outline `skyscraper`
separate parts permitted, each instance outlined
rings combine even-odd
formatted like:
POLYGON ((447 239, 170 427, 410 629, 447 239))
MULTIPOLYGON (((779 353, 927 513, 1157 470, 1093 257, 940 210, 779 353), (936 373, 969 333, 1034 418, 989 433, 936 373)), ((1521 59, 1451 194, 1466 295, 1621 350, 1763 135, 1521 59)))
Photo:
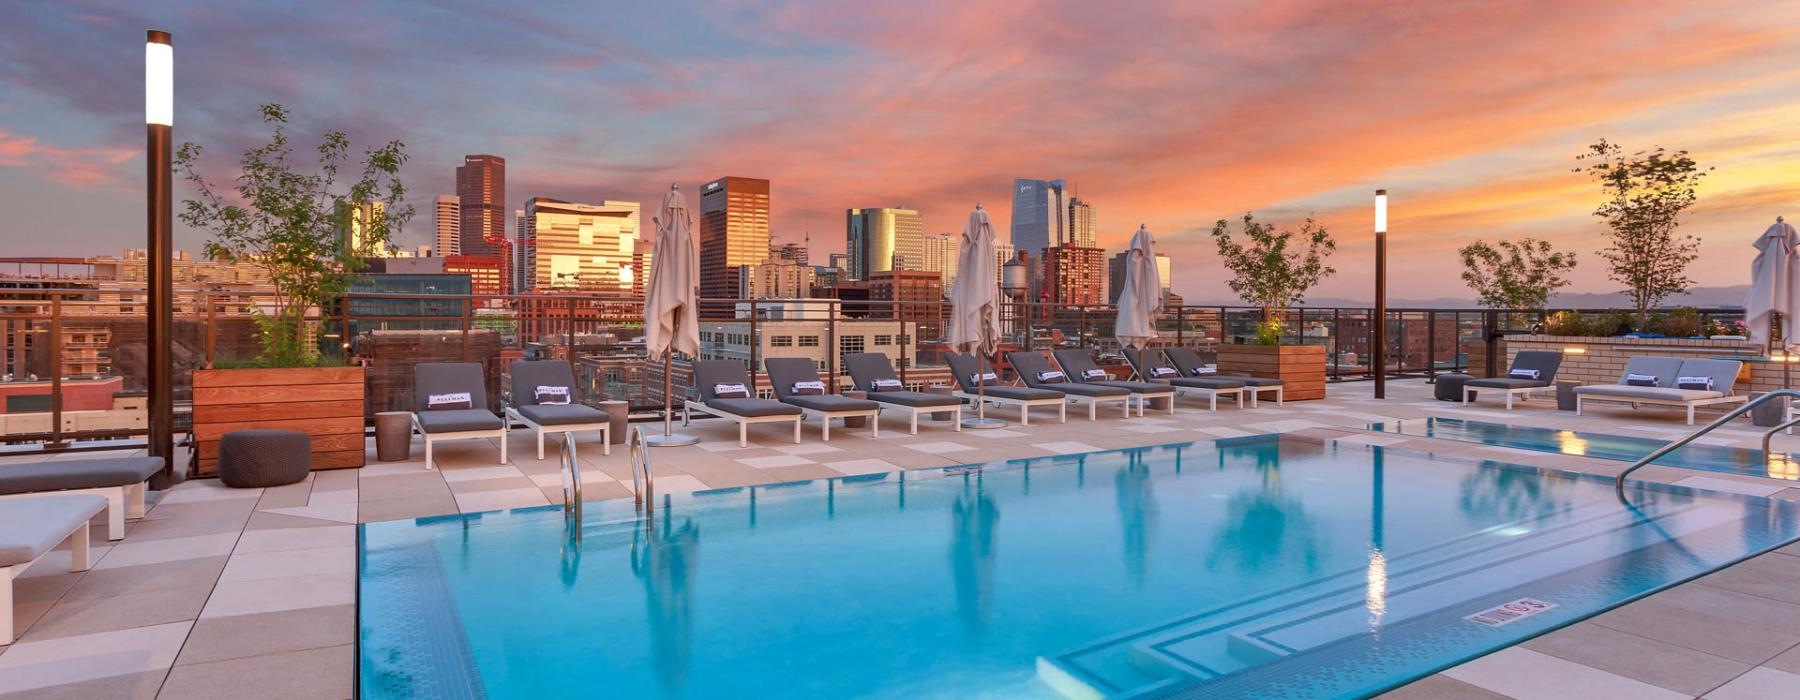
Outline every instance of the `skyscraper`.
POLYGON ((506 226, 505 159, 490 155, 467 155, 463 165, 456 169, 457 193, 461 218, 460 231, 460 253, 464 255, 498 256, 502 254, 499 242, 506 239, 506 226))
POLYGON ((728 176, 710 182, 702 186, 698 238, 700 277, 700 295, 704 298, 730 298, 738 292, 740 265, 759 263, 768 257, 770 246, 769 210, 770 206, 770 185, 769 180, 728 176))
POLYGON ((1096 247, 1096 214, 1091 202, 1072 196, 1069 200, 1068 218, 1069 223, 1065 233, 1066 238, 1056 243, 1058 245, 1072 245, 1091 248, 1096 247))
MULTIPOLYGON (((1125 268, 1131 251, 1127 249, 1116 254, 1108 259, 1107 269, 1108 289, 1107 302, 1116 304, 1125 283, 1125 268)), ((1166 298, 1170 293, 1172 267, 1170 258, 1165 254, 1157 253, 1155 262, 1158 271, 1161 294, 1166 298)))
POLYGON ((1053 304, 1066 305, 1094 305, 1106 303, 1106 263, 1103 249, 1064 245, 1046 249, 1043 265, 1042 300, 1053 304))
POLYGON ((1070 221, 1068 204, 1063 180, 1015 179, 1011 224, 1011 242, 1017 250, 1024 251, 1035 257, 1042 256, 1045 249, 1068 241, 1066 230, 1070 221))
POLYGON ((529 199, 523 214, 523 246, 527 251, 525 277, 520 286, 533 292, 570 291, 611 295, 630 294, 635 280, 634 256, 639 238, 640 206, 638 202, 605 201, 595 204, 574 203, 542 197, 529 199))
POLYGON ((436 198, 435 209, 435 226, 436 234, 435 241, 436 255, 441 256, 461 255, 460 234, 461 227, 460 214, 460 199, 453 195, 440 195, 436 198))
POLYGON ((940 273, 943 286, 947 289, 951 287, 957 272, 960 236, 956 234, 939 234, 923 237, 923 264, 921 269, 940 273))
POLYGON ((922 270, 924 263, 924 247, 922 219, 916 210, 896 208, 847 209, 846 246, 852 267, 851 278, 861 281, 872 281, 874 273, 894 269, 922 270))
POLYGON ((804 266, 809 264, 809 251, 807 245, 791 242, 778 245, 771 244, 771 257, 787 260, 804 266))
POLYGON ((511 276, 511 293, 518 294, 532 291, 530 283, 530 263, 535 252, 534 247, 535 243, 529 232, 524 209, 515 209, 513 213, 515 223, 513 229, 512 237, 511 276))
POLYGON ((341 201, 336 207, 336 215, 339 221, 337 234, 339 243, 349 255, 360 257, 389 257, 388 241, 378 245, 370 239, 369 228, 378 224, 391 225, 386 223, 385 203, 381 201, 369 201, 356 204, 341 201))

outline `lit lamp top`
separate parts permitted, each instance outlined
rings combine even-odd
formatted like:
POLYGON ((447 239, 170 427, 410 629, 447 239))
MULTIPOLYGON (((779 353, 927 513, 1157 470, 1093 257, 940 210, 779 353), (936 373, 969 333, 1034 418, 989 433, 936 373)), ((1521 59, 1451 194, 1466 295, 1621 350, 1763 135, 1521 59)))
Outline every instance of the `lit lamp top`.
POLYGON ((1387 194, 1385 189, 1380 189, 1376 191, 1375 200, 1375 218, 1374 229, 1376 233, 1386 233, 1388 228, 1387 205, 1387 194))
POLYGON ((146 124, 173 126, 173 59, 170 33, 158 30, 148 30, 146 42, 145 84, 146 88, 146 124))

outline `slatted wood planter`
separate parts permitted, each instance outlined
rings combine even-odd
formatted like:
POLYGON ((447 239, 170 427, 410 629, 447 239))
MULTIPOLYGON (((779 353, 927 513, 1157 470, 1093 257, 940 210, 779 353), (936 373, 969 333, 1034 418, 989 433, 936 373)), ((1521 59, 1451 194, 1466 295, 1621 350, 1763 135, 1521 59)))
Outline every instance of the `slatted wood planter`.
POLYGON ((364 368, 358 367, 327 367, 315 368, 195 370, 193 374, 193 424, 199 452, 197 475, 216 474, 219 440, 226 432, 256 428, 276 428, 303 431, 311 436, 311 465, 314 470, 357 467, 365 465, 364 368))
POLYGON ((1259 377, 1284 380, 1284 401, 1325 399, 1326 363, 1326 348, 1322 345, 1289 345, 1275 346, 1253 345, 1220 345, 1217 350, 1217 365, 1221 372, 1237 372, 1259 377))

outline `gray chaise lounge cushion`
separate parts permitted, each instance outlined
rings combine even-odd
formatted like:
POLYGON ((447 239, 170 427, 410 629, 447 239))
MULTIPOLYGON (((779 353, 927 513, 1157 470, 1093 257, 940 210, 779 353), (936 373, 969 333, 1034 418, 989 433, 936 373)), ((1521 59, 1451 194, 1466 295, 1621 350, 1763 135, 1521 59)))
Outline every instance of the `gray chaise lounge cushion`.
POLYGON ((485 409, 472 408, 453 410, 424 410, 416 413, 419 423, 427 434, 501 430, 505 423, 498 417, 485 409))
MULTIPOLYGON (((1682 362, 1679 358, 1650 356, 1636 356, 1629 359, 1626 367, 1617 381, 1617 385, 1627 385, 1627 379, 1631 374, 1657 376, 1657 388, 1674 388, 1682 362)), ((1580 393, 1585 387, 1579 387, 1574 390, 1580 393)))
POLYGON ((1157 353, 1145 353, 1137 348, 1124 348, 1124 353, 1128 361, 1141 378, 1154 383, 1161 383, 1165 382, 1169 385, 1182 388, 1221 390, 1241 389, 1247 385, 1243 377, 1231 376, 1227 377, 1219 376, 1208 377, 1196 376, 1183 376, 1180 370, 1162 361, 1157 353), (1152 377, 1152 373, 1159 368, 1173 369, 1173 374, 1159 378, 1152 377))
POLYGON ((164 461, 158 457, 124 457, 41 462, 20 464, 0 465, 0 493, 5 495, 80 489, 118 487, 141 483, 163 469, 164 461))
POLYGON ((29 563, 51 550, 80 525, 104 511, 108 505, 104 496, 91 494, 67 495, 8 500, 0 503, 0 567, 29 563))
POLYGON ((1467 380, 1464 384, 1465 387, 1504 389, 1538 388, 1551 386, 1563 357, 1560 351, 1519 351, 1515 356, 1507 376, 1467 380), (1538 379, 1530 379, 1509 376, 1512 370, 1537 370, 1538 379))
POLYGON ((1175 390, 1171 385, 1145 382, 1116 380, 1087 380, 1082 378, 1088 371, 1099 368, 1086 349, 1057 349, 1053 353, 1058 363, 1069 376, 1076 382, 1123 388, 1135 394, 1173 394, 1175 390))
POLYGON ((540 426, 583 424, 595 424, 609 421, 610 417, 602 411, 582 404, 552 405, 533 404, 517 406, 519 414, 540 426))
POLYGON ((481 363, 469 362, 449 363, 420 363, 415 366, 415 410, 421 414, 429 412, 427 408, 429 395, 468 392, 471 396, 470 410, 487 410, 487 396, 485 378, 481 363))
POLYGON ((793 388, 794 383, 817 381, 823 383, 811 360, 804 358, 765 358, 764 363, 773 391, 781 402, 807 409, 828 413, 878 410, 880 405, 872 401, 831 394, 794 395, 793 388))
POLYGON ((694 382, 702 403, 708 408, 743 417, 761 417, 802 414, 801 409, 777 401, 755 397, 718 399, 713 391, 716 384, 740 384, 754 391, 752 382, 742 363, 736 360, 700 360, 693 363, 694 382))
POLYGON ((1081 383, 1070 380, 1056 383, 1045 383, 1036 379, 1038 373, 1052 370, 1049 360, 1039 353, 1032 351, 1016 351, 1007 353, 1008 361, 1023 380, 1032 388, 1047 389, 1070 395, 1106 399, 1120 399, 1130 395, 1131 391, 1122 387, 1090 383, 1081 383))
POLYGON ((1590 397, 1623 400, 1644 399, 1648 400, 1685 402, 1715 398, 1726 396, 1726 392, 1657 387, 1647 387, 1623 385, 1590 385, 1575 388, 1576 394, 1590 397))
POLYGON ((1056 400, 1066 398, 1064 393, 1053 389, 994 385, 979 388, 970 378, 979 371, 980 364, 971 353, 948 353, 945 358, 962 391, 969 394, 979 394, 994 398, 1019 401, 1056 400))
POLYGON ((962 405, 962 400, 956 397, 911 391, 873 391, 869 389, 876 379, 899 379, 888 357, 880 353, 854 353, 843 356, 844 362, 856 386, 866 392, 870 400, 906 407, 952 407, 962 405))
MULTIPOLYGON (((1179 370, 1183 376, 1193 376, 1194 369, 1208 365, 1198 352, 1191 348, 1175 346, 1163 348, 1164 357, 1179 370)), ((1281 379, 1257 377, 1240 373, 1219 373, 1216 377, 1227 377, 1233 380, 1240 381, 1247 387, 1267 387, 1284 386, 1285 382, 1281 379)))

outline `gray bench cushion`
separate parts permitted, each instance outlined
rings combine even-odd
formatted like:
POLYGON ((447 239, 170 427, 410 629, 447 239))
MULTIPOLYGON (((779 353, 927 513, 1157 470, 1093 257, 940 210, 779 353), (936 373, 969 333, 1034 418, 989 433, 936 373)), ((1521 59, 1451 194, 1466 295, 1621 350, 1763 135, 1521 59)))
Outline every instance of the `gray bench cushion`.
POLYGON ((602 423, 609 421, 609 416, 604 412, 592 407, 580 404, 533 404, 518 406, 516 410, 524 417, 541 426, 602 423))
POLYGON ((1502 389, 1543 388, 1548 387, 1550 383, 1540 380, 1505 377, 1495 377, 1497 378, 1469 379, 1464 382, 1464 386, 1472 387, 1502 389))
POLYGON ((92 494, 74 494, 5 500, 0 503, 0 566, 9 566, 28 563, 54 548, 82 523, 103 512, 108 507, 105 497, 92 494))
POLYGON ((867 411, 880 409, 876 402, 837 395, 798 395, 785 397, 782 402, 803 408, 825 412, 858 411, 867 411))
POLYGON ((962 399, 956 397, 909 391, 885 391, 881 392, 868 392, 867 396, 873 401, 911 407, 952 407, 961 405, 962 399))
POLYGON ((484 409, 472 409, 454 410, 426 410, 417 412, 418 419, 426 433, 447 433, 488 430, 501 430, 504 426, 503 421, 492 413, 484 409))
POLYGON ((0 465, 0 494, 15 494, 51 491, 125 486, 144 482, 163 468, 163 460, 158 457, 126 457, 70 460, 6 465, 0 465))
POLYGON ((1215 378, 1193 377, 1183 377, 1177 376, 1165 380, 1169 385, 1184 388, 1221 390, 1239 389, 1246 387, 1247 383, 1238 377, 1219 377, 1215 378))
POLYGON ((707 408, 743 417, 761 417, 791 415, 801 415, 802 411, 799 407, 771 400, 758 398, 742 398, 720 399, 716 398, 703 402, 707 408))
MULTIPOLYGON (((1024 387, 1002 386, 989 386, 982 389, 980 393, 986 397, 1020 401, 1053 400, 1066 398, 1063 393, 1055 390, 1024 387)), ((965 390, 966 394, 974 395, 978 393, 973 390, 965 390)))
POLYGON ((1589 385, 1574 388, 1574 392, 1579 395, 1600 398, 1621 400, 1644 399, 1662 401, 1675 401, 1684 402, 1724 397, 1727 393, 1718 391, 1689 390, 1659 387, 1644 387, 1624 385, 1589 385))

